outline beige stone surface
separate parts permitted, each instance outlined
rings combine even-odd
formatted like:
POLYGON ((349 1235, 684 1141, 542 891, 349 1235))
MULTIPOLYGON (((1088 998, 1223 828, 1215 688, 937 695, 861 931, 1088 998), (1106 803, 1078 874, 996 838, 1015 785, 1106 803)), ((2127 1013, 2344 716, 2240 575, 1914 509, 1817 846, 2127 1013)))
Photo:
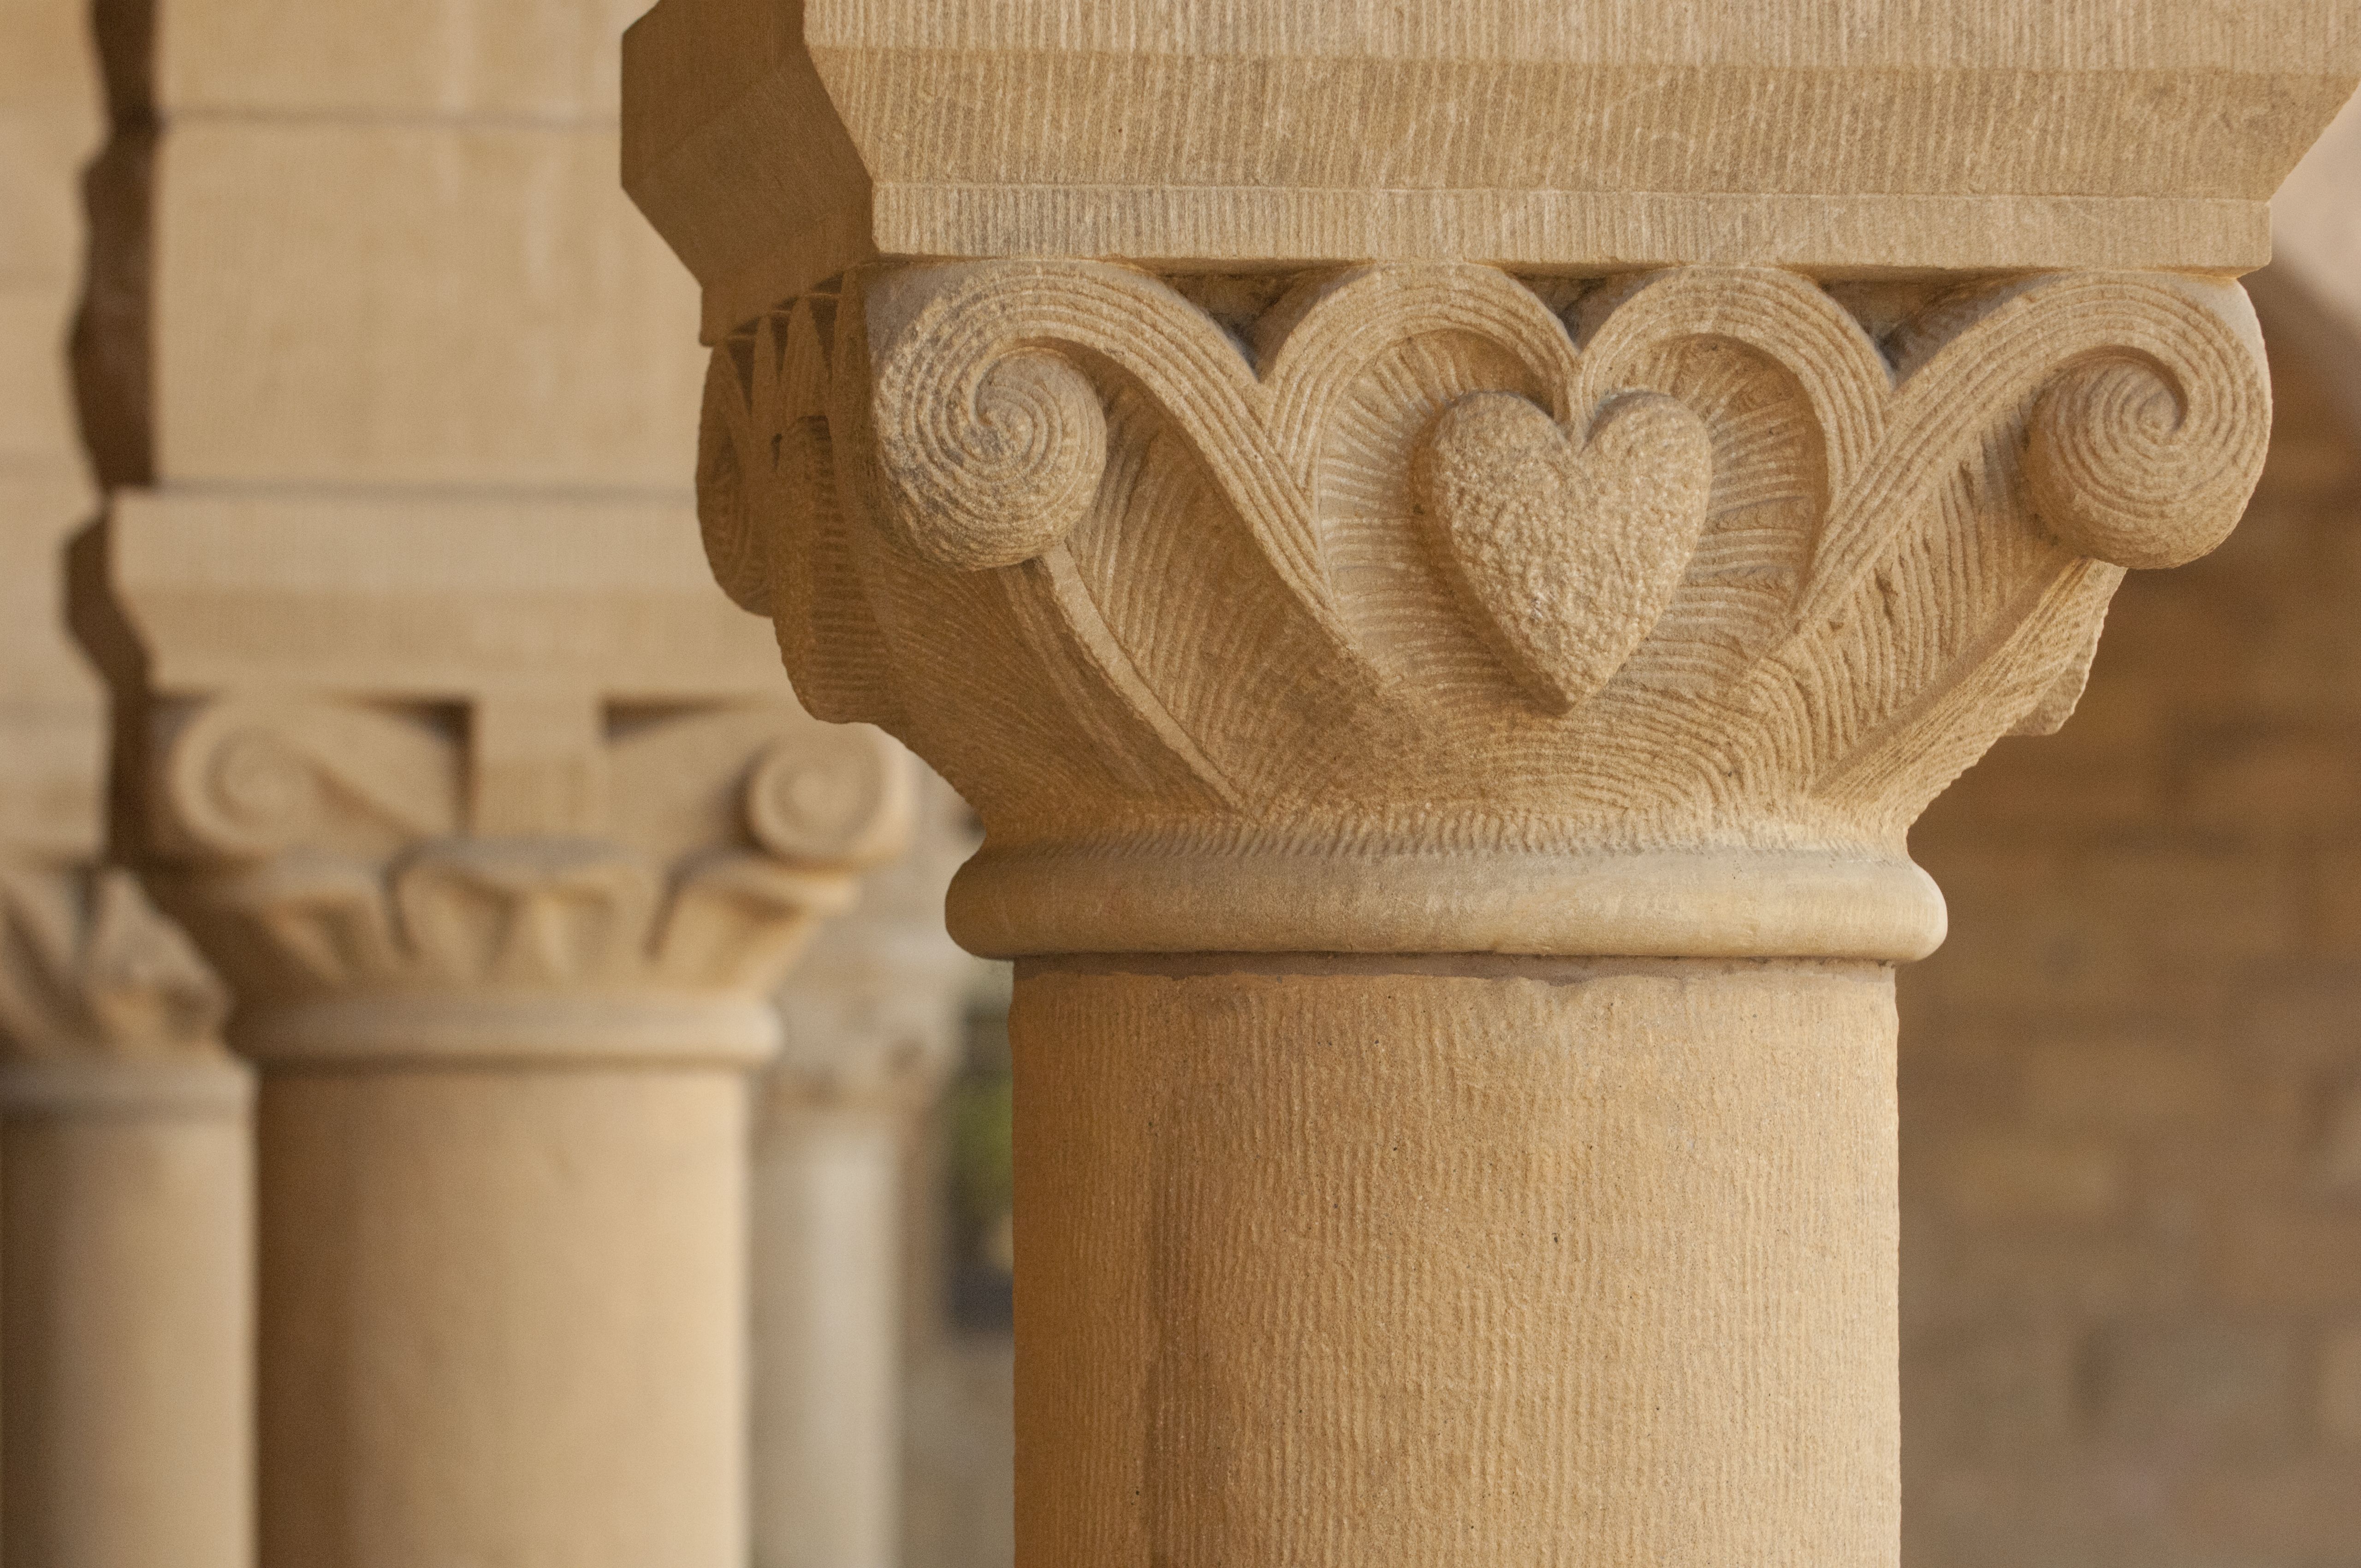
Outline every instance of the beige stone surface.
POLYGON ((1537 0, 1446 9, 1008 0, 947 17, 927 4, 664 0, 628 37, 626 183, 705 286, 709 338, 853 264, 887 255, 1123 257, 1166 264, 1424 258, 1599 268, 1760 260, 1828 269, 2197 266, 2245 271, 2268 258, 2266 202, 2361 72, 2361 32, 2330 0, 2256 8, 2156 0, 2100 9, 2027 0, 1866 11, 1787 6, 1768 16, 1707 4, 1553 5, 1537 0), (1567 129, 1579 126, 1583 157, 1567 158, 1567 129))
MULTIPOLYGON (((82 246, 82 223, 73 176, 104 135, 103 111, 82 9, 57 0, 8 0, 0 8, 0 32, 11 44, 0 65, 0 210, 9 220, 0 226, 0 298, 20 290, 50 290, 61 300, 78 274, 82 246)), ((38 385, 40 378, 27 376, 22 381, 38 385)))
POLYGON ((774 1113, 756 1138, 753 1159, 752 1404, 752 1562, 762 1568, 892 1568, 897 1561, 901 1469, 900 1172, 904 1129, 891 1114, 806 1108, 793 1116, 774 1113))
POLYGON ((2322 348, 2315 367, 2328 392, 2338 400, 2353 430, 2361 433, 2361 96, 2356 96, 2300 164, 2272 202, 2272 225, 2276 264, 2270 272, 2273 302, 2290 327, 2322 348))
POLYGON ((569 690, 587 702, 663 702, 692 697, 776 700, 781 686, 774 638, 761 620, 733 611, 715 595, 686 502, 625 495, 463 497, 282 489, 226 492, 127 491, 114 503, 110 564, 115 589, 134 617, 159 684, 175 689, 242 690, 284 685, 291 670, 312 686, 419 699, 569 690))
POLYGON ((643 7, 635 0, 434 0, 425 5, 393 0, 345 0, 332 7, 296 0, 171 0, 162 7, 156 71, 159 101, 175 118, 302 115, 338 119, 391 116, 449 119, 511 118, 611 124, 617 113, 618 37, 643 7))
POLYGON ((977 807, 992 837, 951 890, 951 930, 977 951, 1343 950, 1916 959, 1941 938, 1940 900, 1902 851, 1906 824, 2000 734, 2056 728, 2078 692, 2103 607, 2125 568, 2189 559, 2226 533, 2261 463, 2268 402, 2251 312, 2235 287, 2182 276, 2053 275, 1958 295, 1916 285, 1834 294, 1776 269, 1681 269, 1563 291, 1480 266, 1378 266, 1216 285, 1082 262, 999 262, 875 270, 770 317, 717 350, 699 477, 708 556, 740 602, 772 610, 798 693, 821 718, 876 720, 909 738, 977 807), (1663 513, 1646 549, 1600 524, 1639 499, 1663 513))
POLYGON ((219 1047, 224 992, 180 933, 159 916, 126 872, 71 866, 27 853, 22 842, 0 861, 0 1550, 8 1561, 84 1568, 246 1568, 252 1559, 251 1173, 247 1073, 219 1047))
POLYGON ((614 189, 615 139, 611 129, 535 124, 199 117, 175 125, 158 155, 153 302, 158 477, 168 482, 678 491, 688 470, 697 363, 689 336, 697 305, 678 269, 614 189))
POLYGON ((757 1568, 889 1568, 902 1560, 906 1289, 904 1217, 913 1200, 904 1186, 911 1135, 956 1056, 977 961, 955 948, 942 927, 942 894, 958 863, 974 846, 967 808, 940 780, 927 774, 918 792, 909 852, 864 879, 857 904, 821 930, 779 992, 782 1047, 758 1094, 752 1157, 752 1552, 757 1568))
POLYGON ((1892 1563, 1898 1520, 1891 977, 1883 966, 1554 965, 1544 960, 1241 963, 1022 965, 1012 1029, 1017 1054, 1017 1555, 1022 1563, 1737 1560, 1814 1568, 1892 1563))
POLYGON ((219 1047, 223 991, 197 956, 122 872, 98 869, 104 703, 66 629, 65 544, 97 510, 74 414, 66 349, 85 258, 80 175, 105 133, 86 8, 62 0, 0 3, 0 1552, 9 1563, 71 1568, 247 1568, 252 1552, 250 1160, 246 1115, 248 1077, 219 1047))
POLYGON ((89 856, 96 845, 101 714, 98 686, 64 634, 61 554, 69 532, 88 521, 95 506, 74 422, 64 349, 79 285, 83 236, 76 177, 104 135, 97 77, 80 10, 59 0, 9 0, 0 7, 0 35, 10 41, 0 65, 0 847, 57 861, 89 856))
POLYGON ((285 1071, 266 1073, 259 1108, 262 1563, 310 1568, 407 1568, 435 1562, 563 1563, 587 1568, 741 1568, 744 1562, 744 1351, 737 1322, 744 1283, 744 1099, 735 1074, 577 1069, 545 1073, 285 1071))
POLYGON ((2356 281, 2355 259, 2361 257, 2361 96, 2349 103, 2288 178, 2272 203, 2275 249, 2279 259, 2335 311, 2349 332, 2361 335, 2361 281, 2356 281))
POLYGON ((140 1106, 135 1094, 109 1111, 52 1098, 45 1107, 27 1103, 16 1083, 0 1083, 0 1552, 8 1563, 71 1568, 247 1568, 252 1561, 252 1161, 241 1071, 222 1061, 211 1070, 227 1080, 212 1114, 193 1113, 189 1103, 140 1106))
MULTIPOLYGON (((2123 574, 2200 557, 2233 528, 2261 470, 2270 410, 2258 331, 2233 274, 2262 261, 2263 202, 2354 86, 2361 42, 2341 8, 1987 4, 1861 11, 1502 4, 1464 8, 851 5, 664 0, 626 45, 626 184, 702 282, 713 359, 697 470, 707 554, 734 599, 770 617, 805 704, 902 735, 977 807, 988 839, 950 892, 951 930, 976 951, 1018 958, 1018 1555, 1023 1561, 1334 1562, 1487 1558, 1893 1564, 1899 1519, 1886 966, 1931 950, 1944 918, 1904 839, 1927 804, 2004 734, 2052 732, 2074 708, 2123 574)), ((2104 1140, 2062 1130, 1961 1157, 1965 1180, 2008 1173, 2000 1215, 2098 1223, 2125 1200, 2104 1140)), ((2177 1376, 2215 1343, 2277 1367, 2286 1344, 2232 1334, 2121 1342, 2125 1376, 2177 1376)), ((2169 903, 2191 868, 2163 856, 2129 877, 2169 903)), ((2288 1253, 2322 1227, 2282 1225, 2253 1243, 2288 1253)))
POLYGON ((114 595, 145 658, 142 805, 133 838, 158 893, 182 913, 239 994, 232 1041, 260 1064, 260 1561, 270 1568, 390 1568, 446 1559, 742 1568, 746 1548, 747 1077, 779 1040, 771 993, 816 922, 850 902, 858 872, 897 849, 912 807, 906 755, 877 731, 818 725, 778 692, 760 625, 696 582, 686 513, 642 499, 165 491, 119 497, 109 538, 114 595))

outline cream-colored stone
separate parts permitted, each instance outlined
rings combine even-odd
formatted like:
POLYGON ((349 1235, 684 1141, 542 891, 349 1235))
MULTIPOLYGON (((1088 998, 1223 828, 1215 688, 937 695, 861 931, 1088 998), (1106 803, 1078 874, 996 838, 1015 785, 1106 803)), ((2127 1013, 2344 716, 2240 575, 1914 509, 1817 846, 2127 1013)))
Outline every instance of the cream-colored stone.
POLYGON ((59 1093, 36 1108, 0 1085, 0 1312, 6 1321, 0 1346, 0 1552, 8 1563, 77 1568, 248 1568, 252 1562, 252 1160, 243 1072, 224 1061, 179 1102, 151 1099, 155 1071, 139 1069, 137 1091, 98 1106, 59 1093))
POLYGON ((2350 427, 2361 431, 2361 95, 2355 97, 2292 173, 2271 203, 2275 266, 2270 269, 2271 301, 2302 338, 2302 352, 2343 405, 2350 427))
POLYGON ((858 905, 822 931, 779 994, 783 1047, 758 1098, 753 1149, 752 1352, 752 1547, 756 1568, 893 1568, 898 1555, 901 1480, 903 1171, 913 1113, 923 1109, 955 1057, 977 963, 951 944, 941 925, 942 894, 959 861, 973 848, 964 804, 930 775, 920 791, 911 852, 866 878, 858 905))
POLYGON ((902 734, 977 806, 988 840, 951 891, 952 930, 978 950, 1017 957, 1019 1553, 1027 1562, 1731 1561, 1870 1568, 1896 1558, 1889 965, 1933 946, 1942 911, 1904 841, 1923 806, 2003 734, 2056 729, 2081 692, 2104 607, 2126 569, 2178 565, 2222 541, 2257 480, 2270 411, 2254 317, 2228 273, 2260 262, 2264 199, 2355 84, 2361 38, 2343 9, 1986 0, 1883 10, 1498 3, 1455 7, 857 4, 664 0, 626 45, 627 183, 701 280, 715 354, 698 466, 708 555, 733 598, 770 615, 806 705, 902 734))
POLYGON ((679 490, 687 466, 697 365, 687 339, 696 307, 691 289, 613 188, 616 143, 611 130, 531 126, 197 120, 174 126, 158 154, 153 306, 158 477, 170 482, 679 490))
POLYGON ((897 1560, 900 1462, 900 1291, 902 1129, 891 1116, 803 1107, 796 1113, 771 1112, 754 1151, 752 1398, 752 1561, 760 1568, 892 1568, 897 1560))
POLYGON ((800 694, 822 718, 879 720, 910 738, 979 810, 993 838, 952 888, 952 931, 978 951, 1359 950, 1916 959, 1941 937, 1940 900, 1903 852, 1907 823, 2002 733, 2054 727, 2079 691, 2101 615, 2125 568, 2190 558, 2228 532, 2260 465, 2269 406, 2250 309, 2234 287, 2180 276, 2049 275, 1959 297, 1905 287, 1836 298, 1786 270, 1696 268, 1554 293, 1488 267, 1386 265, 1221 288, 1086 262, 1000 262, 866 270, 718 349, 700 471, 708 554, 740 602, 771 609, 800 694), (1695 545, 1657 554, 1586 543, 1630 487, 1665 487, 1695 545), (1625 443, 1620 422, 1643 407, 1652 428, 1625 443), (1473 572, 1475 549, 1510 564, 1473 572))
POLYGON ((0 292, 28 287, 70 288, 81 262, 82 225, 75 176, 104 134, 100 84, 91 58, 85 9, 59 0, 0 0, 0 34, 9 44, 0 54, 0 292))
POLYGON ((79 444, 65 373, 67 291, 60 287, 0 290, 0 362, 27 368, 0 384, 0 472, 41 476, 73 474, 80 471, 79 444))
POLYGON ((1279 961, 1264 967, 1216 960, 1023 964, 1011 1027, 1017 1052, 1018 1561, 1029 1563, 1665 1560, 1813 1565, 1891 1563, 1898 1523, 1892 973, 1882 966, 1564 965, 1543 960, 1279 961))
POLYGON ((774 641, 765 625, 719 602, 696 545, 696 522, 685 503, 622 496, 489 498, 247 489, 239 492, 127 491, 115 500, 110 562, 116 588, 134 609, 158 682, 168 688, 257 689, 283 685, 291 670, 314 686, 434 701, 504 692, 565 691, 627 704, 720 696, 775 700, 781 689, 774 641))
POLYGON ((247 1074, 218 1044, 223 992, 194 952, 122 872, 97 869, 104 710, 97 683, 72 648, 65 625, 67 538, 96 511, 72 408, 66 349, 83 264, 81 172, 104 135, 88 8, 67 0, 0 0, 0 1552, 12 1563, 75 1568, 245 1568, 251 1563, 250 1193, 247 1074))
POLYGON ((223 1053, 215 1035, 225 998, 180 932, 162 921, 129 876, 0 857, 0 1550, 11 1563, 243 1568, 251 1562, 251 1186, 247 1071, 223 1053))
POLYGON ((2279 259, 2321 296, 2361 347, 2361 96, 2355 97, 2288 177, 2272 203, 2274 248, 2279 259))
POLYGON ((736 1074, 596 1066, 581 1060, 547 1071, 266 1069, 258 1116, 261 1254, 261 1563, 291 1568, 412 1568, 429 1563, 543 1562, 592 1568, 740 1568, 744 1563, 744 1357, 738 1322, 744 1291, 744 1100, 736 1074))
POLYGON ((1124 257, 1163 263, 1437 258, 1610 269, 1682 262, 1767 262, 1828 269, 2197 266, 2245 271, 2268 258, 2266 203, 2361 71, 2361 31, 2329 0, 2280 0, 2265 9, 2154 0, 2101 9, 2004 0, 1927 8, 1736 10, 1700 0, 1671 5, 1505 0, 1477 9, 1007 0, 946 17, 925 1, 664 0, 626 38, 626 183, 705 286, 709 337, 856 263, 892 255, 1124 257))
POLYGON ((150 720, 139 839, 151 883, 189 922, 240 995, 233 1042, 261 1064, 261 1558, 267 1568, 407 1568, 423 1562, 532 1557, 588 1568, 741 1568, 745 1545, 745 1078, 777 1045, 771 993, 815 921, 851 902, 857 872, 896 848, 911 806, 906 755, 878 732, 818 725, 761 679, 761 628, 711 592, 687 593, 695 548, 685 513, 655 504, 288 496, 210 498, 173 491, 120 498, 112 524, 113 590, 147 656, 150 720))
POLYGON ((460 118, 522 117, 611 124, 616 115, 618 41, 622 29, 645 7, 636 0, 435 0, 427 5, 398 0, 346 0, 325 6, 304 0, 166 0, 159 6, 158 93, 172 115, 311 115, 341 118, 405 115, 460 118))

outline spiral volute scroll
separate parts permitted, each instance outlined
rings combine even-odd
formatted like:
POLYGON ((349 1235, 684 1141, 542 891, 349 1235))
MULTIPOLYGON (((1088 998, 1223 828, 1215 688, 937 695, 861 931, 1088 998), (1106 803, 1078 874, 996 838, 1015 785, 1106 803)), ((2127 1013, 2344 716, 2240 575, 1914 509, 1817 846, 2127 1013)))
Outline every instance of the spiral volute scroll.
POLYGON ((895 853, 908 835, 915 802, 915 783, 907 753, 887 735, 865 727, 831 727, 768 747, 750 770, 743 795, 748 829, 761 847, 792 864, 818 867, 858 865, 895 853))
POLYGON ((237 859, 260 859, 301 842, 316 828, 323 808, 324 786, 316 764, 270 712, 226 702, 200 714, 176 739, 168 762, 167 798, 181 832, 215 853, 237 859))
POLYGON ((1074 364, 1049 349, 1024 347, 1005 354, 984 317, 971 313, 943 337, 922 332, 906 334, 876 371, 877 460, 892 497, 884 520, 901 543, 936 566, 962 573, 1018 565, 1054 548, 1080 522, 1097 493, 1106 460, 1107 427, 1098 391, 1074 364))
POLYGON ((2103 357, 2067 368, 2043 395, 2031 416, 2025 471, 2034 508, 2060 542, 2081 554, 2129 569, 2164 568, 2187 564, 2217 547, 2235 527, 2259 477, 2268 435, 2268 389, 2250 363, 2235 364, 2194 391, 2161 366, 2137 357, 2103 357))

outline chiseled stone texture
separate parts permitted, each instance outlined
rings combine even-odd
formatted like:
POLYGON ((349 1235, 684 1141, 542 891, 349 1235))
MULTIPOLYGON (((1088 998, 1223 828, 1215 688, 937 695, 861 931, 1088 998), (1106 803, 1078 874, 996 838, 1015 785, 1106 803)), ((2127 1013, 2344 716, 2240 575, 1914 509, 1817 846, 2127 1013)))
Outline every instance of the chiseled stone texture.
POLYGON ((2269 465, 2248 518, 2219 554, 2182 573, 2134 576, 2118 596, 2081 711, 2054 739, 2004 742, 1927 814, 1912 847, 1949 895, 1952 934, 1940 954, 1902 974, 1905 1560, 1909 1568, 2342 1568, 2361 1563, 2361 444, 2337 422, 2299 334, 2272 344, 2279 407, 2269 465))

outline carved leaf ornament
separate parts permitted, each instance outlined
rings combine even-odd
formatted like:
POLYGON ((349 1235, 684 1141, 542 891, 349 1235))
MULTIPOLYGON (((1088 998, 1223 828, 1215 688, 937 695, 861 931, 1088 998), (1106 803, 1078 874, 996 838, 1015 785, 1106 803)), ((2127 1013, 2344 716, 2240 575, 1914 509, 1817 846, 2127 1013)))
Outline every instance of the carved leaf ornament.
POLYGON ((1466 265, 1367 265, 1259 291, 1085 262, 1005 261, 862 269, 725 342, 708 384, 700 506, 716 573, 741 604, 773 614, 798 693, 820 717, 881 723, 931 759, 978 807, 993 837, 953 902, 972 940, 1033 893, 1025 862, 1108 861, 1098 912, 1119 924, 1150 898, 1187 900, 1206 863, 1365 861, 1370 885, 1269 894, 1316 933, 1338 898, 1362 911, 1328 931, 1339 947, 1483 939, 1527 917, 1464 920, 1405 868, 1456 856, 1517 881, 1535 861, 1659 853, 1811 857, 1906 870, 1902 836, 1930 798, 2011 727, 2053 727, 2070 708, 2121 571, 2191 560, 2227 535, 2260 472, 2270 409, 2257 333, 2235 285, 2172 274, 2060 274, 1838 294, 1784 269, 1690 267, 1576 285, 1466 265), (1357 937, 1345 927, 1408 901, 1430 928, 1357 937))

